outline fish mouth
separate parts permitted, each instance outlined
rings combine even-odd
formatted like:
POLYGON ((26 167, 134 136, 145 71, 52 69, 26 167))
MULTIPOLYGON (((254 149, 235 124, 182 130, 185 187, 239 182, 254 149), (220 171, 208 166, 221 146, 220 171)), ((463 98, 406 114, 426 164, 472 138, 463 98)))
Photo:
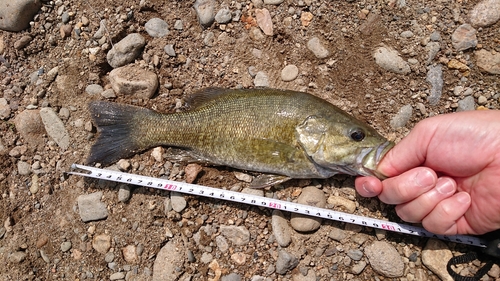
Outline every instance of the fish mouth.
POLYGON ((395 144, 389 141, 387 141, 376 147, 370 147, 361 149, 360 153, 357 155, 355 163, 358 167, 358 171, 359 175, 366 176, 374 176, 380 179, 388 178, 386 176, 376 170, 379 163, 388 151, 393 148, 395 144))

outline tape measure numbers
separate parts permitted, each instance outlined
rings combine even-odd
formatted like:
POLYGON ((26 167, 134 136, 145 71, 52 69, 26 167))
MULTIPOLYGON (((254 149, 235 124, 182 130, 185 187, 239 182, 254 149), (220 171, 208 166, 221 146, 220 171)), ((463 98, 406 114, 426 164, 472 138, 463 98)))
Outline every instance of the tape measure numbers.
POLYGON ((360 225, 404 234, 440 239, 442 240, 486 248, 488 242, 477 237, 462 235, 457 235, 451 236, 434 234, 420 227, 403 224, 360 216, 332 210, 264 197, 260 196, 226 190, 193 184, 185 183, 115 171, 91 167, 77 164, 73 164, 71 168, 86 171, 88 173, 71 171, 69 174, 130 184, 170 191, 174 191, 182 193, 241 203, 255 206, 264 207, 332 220, 360 225))

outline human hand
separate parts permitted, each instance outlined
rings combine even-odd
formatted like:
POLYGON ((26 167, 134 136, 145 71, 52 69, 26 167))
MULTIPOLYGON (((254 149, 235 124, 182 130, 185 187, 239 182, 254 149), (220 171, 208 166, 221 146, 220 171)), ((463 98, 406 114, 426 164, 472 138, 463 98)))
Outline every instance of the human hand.
POLYGON ((385 156, 379 164, 377 170, 390 178, 381 181, 374 177, 358 177, 355 183, 358 194, 367 197, 378 196, 381 201, 388 204, 395 204, 397 214, 406 222, 421 223, 428 231, 438 234, 452 235, 459 234, 483 234, 500 228, 500 111, 489 110, 487 111, 472 111, 441 115, 426 119, 417 124, 413 130, 391 150, 385 156))

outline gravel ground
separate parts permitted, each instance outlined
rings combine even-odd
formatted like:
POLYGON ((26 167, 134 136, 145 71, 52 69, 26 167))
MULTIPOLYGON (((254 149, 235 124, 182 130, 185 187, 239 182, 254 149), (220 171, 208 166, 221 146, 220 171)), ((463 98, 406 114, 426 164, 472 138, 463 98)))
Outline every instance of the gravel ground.
MULTIPOLYGON (((168 113, 182 110, 186 97, 205 87, 248 88, 259 86, 305 91, 323 98, 369 124, 391 140, 398 141, 420 120, 431 116, 465 110, 494 110, 500 107, 500 1, 441 0, 437 1, 389 0, 332 1, 322 0, 255 0, 251 1, 207 0, 190 1, 124 0, 52 1, 0 0, 0 221, 0 280, 427 280, 452 280, 444 266, 451 256, 474 250, 462 245, 401 235, 338 222, 324 221, 239 204, 65 175, 72 163, 83 163, 97 135, 86 106, 90 100, 108 100, 147 107, 168 113)), ((353 189, 354 177, 340 175, 326 180, 293 180, 268 190, 247 189, 255 174, 224 167, 206 166, 175 161, 176 149, 155 148, 130 158, 121 160, 110 168, 149 176, 162 177, 315 205, 370 217, 399 221, 392 207, 373 199, 360 198, 353 189)), ((456 269, 463 274, 474 272, 482 264, 473 261, 456 269)), ((500 269, 496 264, 482 280, 500 280, 500 269)))

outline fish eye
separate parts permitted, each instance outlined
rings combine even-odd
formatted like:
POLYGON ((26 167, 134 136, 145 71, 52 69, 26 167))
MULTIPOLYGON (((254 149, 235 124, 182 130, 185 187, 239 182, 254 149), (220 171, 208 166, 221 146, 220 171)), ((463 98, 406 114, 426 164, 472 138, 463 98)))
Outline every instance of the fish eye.
POLYGON ((358 128, 355 128, 351 130, 350 135, 351 139, 357 142, 358 142, 362 141, 365 137, 365 133, 362 129, 358 128))

